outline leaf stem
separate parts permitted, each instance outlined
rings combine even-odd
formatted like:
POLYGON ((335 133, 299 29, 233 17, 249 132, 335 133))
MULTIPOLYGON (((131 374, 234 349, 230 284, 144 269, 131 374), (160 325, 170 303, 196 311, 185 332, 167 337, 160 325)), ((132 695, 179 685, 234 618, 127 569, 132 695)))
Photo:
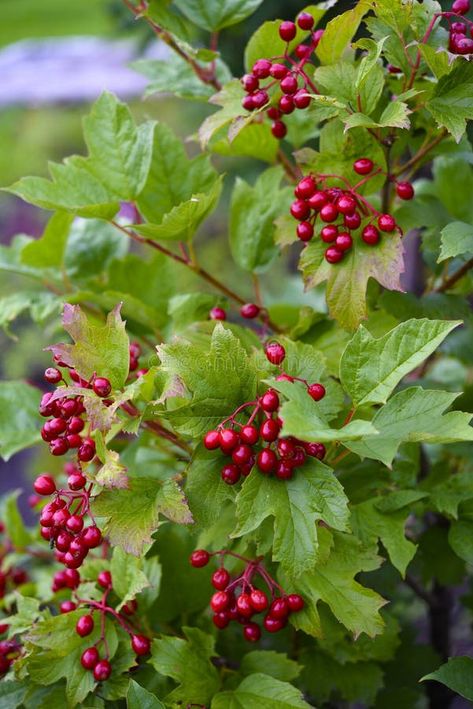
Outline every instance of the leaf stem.
POLYGON ((472 258, 464 264, 448 278, 437 288, 433 292, 439 293, 443 293, 447 291, 451 288, 465 275, 473 268, 473 258, 472 258))

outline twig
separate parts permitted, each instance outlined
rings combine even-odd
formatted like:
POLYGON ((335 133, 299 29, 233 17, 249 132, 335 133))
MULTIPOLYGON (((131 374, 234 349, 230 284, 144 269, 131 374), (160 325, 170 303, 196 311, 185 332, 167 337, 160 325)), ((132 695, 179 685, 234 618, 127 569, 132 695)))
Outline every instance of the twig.
POLYGON ((465 275, 473 268, 473 258, 468 261, 448 278, 437 288, 432 292, 439 293, 443 293, 447 291, 451 288, 465 275))
POLYGON ((434 140, 420 148, 418 152, 409 160, 405 163, 395 172, 393 174, 394 177, 397 177, 408 171, 413 167, 421 160, 434 148, 448 135, 448 131, 444 129, 439 134, 434 140))
POLYGON ((435 600, 433 596, 425 589, 424 589, 416 579, 408 574, 407 573, 404 582, 417 596, 423 600, 430 606, 435 606, 435 600))

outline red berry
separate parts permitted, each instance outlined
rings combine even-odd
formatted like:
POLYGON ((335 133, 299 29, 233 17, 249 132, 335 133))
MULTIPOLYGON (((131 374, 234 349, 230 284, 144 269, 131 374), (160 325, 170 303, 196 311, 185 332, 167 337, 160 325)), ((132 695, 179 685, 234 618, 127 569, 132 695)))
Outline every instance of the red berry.
POLYGON ((211 608, 215 613, 219 613, 225 610, 229 607, 231 598, 230 599, 230 594, 225 591, 217 591, 212 597, 210 603, 211 608))
POLYGON ((265 474, 269 474, 274 471, 277 463, 277 457, 275 453, 270 448, 265 448, 259 452, 256 461, 258 468, 265 474))
POLYGON ((406 200, 411 200, 414 196, 415 193, 412 184, 409 182, 399 182, 396 188, 397 194, 401 199, 406 200))
POLYGON ((372 172, 373 168, 374 168, 374 164, 372 160, 368 158, 361 158, 354 162, 353 168, 356 173, 360 175, 366 175, 372 172))
POLYGON ((94 679, 99 682, 106 681, 110 677, 112 670, 112 666, 108 660, 105 659, 98 662, 93 669, 94 679))
POLYGON ((82 534, 81 539, 88 548, 90 549, 98 547, 102 541, 102 535, 99 528, 93 525, 86 528, 82 534))
POLYGON ((223 467, 221 473, 221 477, 224 482, 230 485, 236 484, 240 480, 241 473, 236 464, 230 464, 223 467))
POLYGON ((246 92, 251 93, 255 92, 259 87, 259 80, 255 75, 251 74, 245 74, 241 79, 242 86, 246 92))
POLYGON ((83 529, 84 523, 83 517, 77 514, 73 514, 66 522, 66 528, 70 531, 76 534, 80 533, 83 529))
POLYGON ((326 225, 321 231, 321 239, 326 243, 331 243, 335 241, 338 235, 338 227, 334 225, 326 225))
POLYGON ((331 203, 327 203, 321 208, 320 213, 321 220, 327 223, 331 223, 331 222, 335 221, 338 215, 338 209, 336 205, 331 203))
POLYGON ((48 429, 55 437, 60 435, 60 434, 64 433, 67 427, 67 422, 62 418, 57 417, 52 419, 48 422, 48 429))
POLYGON ((278 441, 277 447, 279 455, 284 458, 290 457, 294 454, 295 448, 295 444, 291 438, 280 438, 278 441))
POLYGON ((290 21, 285 21, 280 24, 279 29, 279 34, 282 40, 286 42, 292 41, 295 37, 297 33, 297 29, 295 24, 290 21))
POLYGON ((351 236, 347 232, 343 232, 337 236, 335 243, 335 247, 340 251, 347 251, 351 249, 353 245, 353 240, 351 236))
POLYGON ((305 604, 303 598, 298 594, 291 594, 287 596, 287 601, 289 608, 290 612, 298 612, 303 609, 305 604))
POLYGON ((266 412, 272 412, 276 411, 279 407, 280 403, 279 397, 277 393, 274 389, 270 389, 261 397, 260 402, 262 409, 266 412))
MULTIPOLYGON (((259 109, 266 105, 269 101, 269 97, 267 91, 261 90, 252 95, 253 104, 255 109, 259 109)), ((217 319, 223 319, 222 317, 217 319)))
POLYGON ((66 531, 62 531, 57 535, 56 540, 56 547, 59 551, 64 552, 68 551, 71 543, 73 539, 73 537, 70 533, 66 531))
POLYGON ((297 93, 298 87, 298 82, 296 77, 291 74, 289 74, 281 80, 280 85, 281 90, 284 94, 293 95, 297 93))
POLYGON ((61 456, 66 454, 69 449, 69 447, 66 439, 62 438, 56 438, 50 442, 49 448, 50 452, 53 456, 61 456))
POLYGON ((389 233, 393 232, 396 228, 396 224, 395 220, 391 215, 387 214, 382 214, 378 219, 378 225, 381 231, 389 233))
POLYGON ((67 427, 68 433, 77 434, 81 433, 85 425, 83 419, 74 415, 69 421, 67 427))
POLYGON ((281 80, 286 77, 289 71, 287 67, 283 64, 279 63, 274 63, 270 70, 270 76, 277 80, 281 80))
POLYGON ((111 382, 107 378, 103 377, 95 377, 93 384, 93 390, 97 396, 103 398, 108 397, 112 390, 111 382))
POLYGON ((44 377, 45 381, 51 384, 56 384, 62 380, 62 376, 61 372, 57 369, 52 367, 48 367, 44 373, 44 377))
POLYGON ((283 114, 287 115, 292 113, 295 109, 294 102, 292 96, 286 94, 286 95, 281 96, 278 103, 279 109, 283 114))
POLYGON ((362 235, 362 239, 366 244, 370 245, 374 245, 378 243, 380 239, 380 233, 376 227, 372 225, 367 225, 363 230, 362 235))
POLYGON ((289 605, 286 597, 282 596, 272 601, 269 611, 269 615, 274 618, 278 619, 282 619, 286 618, 289 612, 289 605))
POLYGON ((314 227, 309 222, 303 221, 298 224, 296 232, 299 239, 304 242, 308 242, 312 239, 314 232, 314 227))
POLYGON ((465 34, 466 36, 467 29, 467 25, 463 22, 453 22, 450 27, 450 31, 454 33, 465 34))
POLYGON ((53 494, 56 490, 56 485, 54 479, 49 475, 41 475, 36 478, 33 486, 36 493, 42 496, 47 496, 53 494))
POLYGON ((252 643, 258 642, 261 636, 261 630, 258 624, 252 622, 245 625, 243 629, 243 634, 245 639, 249 642, 254 642, 252 643))
POLYGON ((112 585, 112 579, 111 574, 109 571, 105 570, 99 573, 97 578, 97 582, 102 588, 107 589, 111 587, 112 585))
POLYGON ((225 590, 228 585, 230 581, 230 574, 225 568, 221 567, 214 572, 212 576, 211 582, 215 589, 220 590, 225 590))
POLYGON ((199 568, 203 567, 207 565, 210 559, 210 554, 206 550, 200 549, 193 552, 190 556, 189 560, 191 565, 195 568, 199 568))
POLYGON ((78 459, 82 462, 88 462, 92 460, 95 456, 95 443, 91 439, 87 439, 80 447, 78 451, 78 459))
POLYGON ((87 481, 85 477, 79 472, 69 475, 68 480, 68 485, 71 490, 76 491, 83 489, 87 481))
POLYGON ((355 211, 354 214, 344 215, 344 225, 347 229, 354 230, 358 229, 361 224, 361 217, 359 213, 355 211))
POLYGON ((209 450, 214 450, 220 447, 220 436, 219 432, 215 430, 210 430, 212 431, 207 432, 204 438, 204 446, 209 450))
MULTIPOLYGON (((241 104, 244 109, 248 111, 253 111, 255 108, 252 95, 247 95, 242 99, 241 104)), ((135 369, 138 365, 137 362, 135 369)))
POLYGON ((122 610, 125 614, 130 616, 134 614, 138 608, 138 604, 136 600, 134 598, 123 606, 122 610))
POLYGON ((247 425, 241 428, 240 437, 243 442, 249 445, 254 445, 259 439, 259 434, 258 430, 255 426, 251 425, 247 425))
POLYGON ((266 78, 270 75, 270 71, 272 64, 272 62, 266 59, 260 59, 253 65, 252 72, 257 78, 266 78))
POLYGON ((76 631, 79 636, 84 637, 88 636, 92 632, 94 628, 94 621, 92 615, 84 615, 79 618, 76 624, 76 631))
POLYGON ((253 589, 250 594, 250 602, 253 608, 257 612, 261 612, 268 607, 268 599, 265 593, 258 589, 253 589))
POLYGON ((471 6, 469 0, 454 0, 452 7, 452 11, 457 14, 464 15, 470 11, 471 6))
POLYGON ((223 452, 228 454, 232 452, 235 447, 239 444, 239 436, 237 432, 232 429, 221 429, 219 433, 220 445, 223 452))
POLYGON ((243 476, 248 476, 253 468, 255 463, 255 457, 252 455, 249 461, 244 464, 240 466, 240 471, 243 476))
POLYGON ((220 612, 213 615, 212 620, 216 627, 222 630, 226 628, 229 625, 230 619, 226 612, 220 612))
MULTIPOLYGON (((308 94, 306 89, 299 89, 294 95, 294 103, 297 109, 303 109, 307 108, 310 104, 311 100, 311 96, 308 94)), ((310 48, 309 49, 310 52, 310 48)))
POLYGON ((87 545, 82 541, 80 537, 75 537, 71 542, 69 548, 69 552, 76 557, 83 558, 87 555, 89 549, 87 545))
POLYGON ((42 526, 40 530, 40 534, 42 538, 46 541, 50 541, 53 537, 53 531, 51 527, 42 526))
POLYGON ((278 479, 285 480, 291 479, 293 476, 293 467, 288 461, 284 460, 280 460, 277 464, 276 471, 276 476, 278 479))
POLYGON ((70 569, 75 569, 79 568, 82 564, 83 558, 74 555, 69 551, 64 554, 63 563, 70 569))
POLYGON ((276 365, 280 365, 284 361, 285 355, 285 350, 283 346, 279 343, 275 341, 272 341, 265 346, 265 353, 267 358, 270 363, 276 365))
POLYGON ((268 632, 273 633, 277 632, 284 628, 286 624, 286 620, 281 619, 277 619, 269 615, 264 618, 263 624, 265 628, 268 632))
POLYGON ((315 21, 313 17, 309 13, 301 12, 297 18, 297 23, 300 28, 304 30, 311 30, 313 26, 315 21))
POLYGON ((66 586, 72 590, 76 589, 80 583, 80 575, 78 571, 74 569, 67 569, 64 571, 64 575, 66 586))
POLYGON ((142 656, 147 654, 150 652, 151 644, 150 640, 146 636, 139 634, 135 634, 131 636, 131 645, 133 650, 137 655, 142 656))
POLYGON ((266 113, 271 120, 276 121, 281 118, 281 114, 278 108, 277 108, 273 106, 269 108, 268 108, 266 113))
POLYGON ((252 455, 252 449, 249 445, 241 444, 236 447, 232 453, 232 459, 235 464, 240 466, 246 463, 251 459, 252 455))
POLYGON ((305 443, 304 448, 306 452, 309 456, 317 458, 321 460, 325 457, 326 451, 325 446, 321 443, 313 442, 315 443, 305 443))
POLYGON ((68 434, 66 437, 67 442, 69 449, 79 448, 82 444, 83 440, 81 436, 78 434, 68 434))
POLYGON ((295 200, 291 206, 290 211, 293 217, 299 221, 305 221, 310 215, 311 210, 308 202, 301 200, 295 200))
POLYGON ((277 120, 272 123, 271 130, 274 137, 278 139, 282 139, 286 136, 287 132, 287 128, 283 121, 277 120))
POLYGON ((341 214, 348 215, 353 214, 356 209, 357 204, 355 199, 351 195, 347 194, 343 194, 338 198, 337 202, 337 206, 338 210, 341 214))
POLYGON ((248 618, 253 614, 254 610, 252 606, 249 594, 245 593, 241 593, 239 597, 237 598, 236 603, 237 609, 240 614, 244 617, 248 618))
POLYGON ((217 307, 215 307, 210 310, 209 314, 209 318, 212 320, 218 320, 225 321, 227 316, 226 312, 223 308, 217 307))
POLYGON ((326 260, 331 264, 335 264, 341 261, 344 257, 344 253, 340 251, 335 247, 331 247, 326 250, 325 255, 326 260))
POLYGON ((260 435, 263 440, 267 442, 271 442, 275 441, 278 437, 280 429, 278 422, 274 419, 269 418, 265 420, 260 427, 260 435))
POLYGON ((247 303, 240 308, 240 312, 241 316, 247 319, 253 319, 259 316, 260 310, 259 306, 253 303, 247 303))
POLYGON ((95 647, 92 647, 85 649, 81 656, 81 665, 86 669, 90 670, 94 668, 97 664, 99 660, 99 655, 98 651, 95 647))
POLYGON ((307 199, 314 195, 317 189, 317 184, 313 177, 307 176, 300 180, 295 190, 296 196, 300 199, 307 199))
POLYGON ((74 611, 77 607, 77 606, 73 601, 67 600, 63 601, 60 605, 60 611, 63 615, 64 614, 74 611))
POLYGON ((291 458, 286 460, 287 464, 289 464, 293 467, 300 467, 305 462, 306 456, 305 451, 300 447, 296 447, 294 454, 291 458))

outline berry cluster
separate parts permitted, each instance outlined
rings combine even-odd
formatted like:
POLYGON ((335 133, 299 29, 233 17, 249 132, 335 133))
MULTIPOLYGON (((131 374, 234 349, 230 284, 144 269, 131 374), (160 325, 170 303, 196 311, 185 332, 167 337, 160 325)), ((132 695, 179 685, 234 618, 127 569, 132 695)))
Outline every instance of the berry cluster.
POLYGON ((471 6, 469 0, 455 0, 452 6, 452 13, 444 13, 449 22, 449 51, 454 54, 465 55, 473 53, 473 22, 464 17, 459 22, 455 15, 463 16, 470 11, 471 6))
POLYGON ((98 573, 97 584, 104 591, 101 600, 97 601, 81 598, 78 591, 81 581, 80 574, 74 569, 66 569, 55 574, 52 587, 53 592, 66 588, 72 589, 75 600, 66 600, 61 602, 59 607, 61 613, 68 613, 82 608, 87 609, 87 613, 78 618, 75 630, 80 637, 86 637, 91 635, 97 623, 101 630, 100 639, 93 645, 88 647, 82 652, 81 659, 82 667, 93 672, 94 679, 99 682, 107 680, 110 676, 112 671, 112 665, 109 658, 109 651, 105 634, 105 620, 107 615, 115 619, 130 637, 131 647, 138 657, 150 653, 151 641, 145 636, 138 633, 125 616, 133 616, 138 606, 136 600, 130 601, 118 612, 110 605, 109 596, 113 591, 112 577, 109 571, 105 570, 98 573), (104 657, 100 657, 99 646, 103 646, 104 657))
MULTIPOLYGON (((204 446, 209 450, 218 450, 232 459, 221 469, 221 476, 224 482, 230 485, 236 484, 242 476, 247 477, 255 466, 265 475, 275 474, 278 479, 285 480, 292 478, 296 468, 303 465, 307 455, 321 459, 325 456, 325 447, 320 443, 308 443, 291 436, 285 437, 280 436, 282 421, 278 415, 280 401, 278 393, 270 387, 265 393, 255 400, 242 404, 214 430, 208 431, 204 437, 204 446), (245 422, 238 421, 245 411, 251 411, 245 422)), ((305 380, 282 373, 277 379, 293 382, 297 380, 305 384, 308 393, 315 402, 320 401, 325 395, 325 389, 321 383, 310 384, 305 380)), ((285 359, 285 350, 281 344, 273 341, 266 345, 266 356, 271 363, 280 366, 285 359)))
MULTIPOLYGON (((241 317, 245 319, 255 319, 261 314, 262 310, 257 304, 253 303, 247 303, 242 305, 239 312, 241 317)), ((218 320, 225 321, 227 318, 227 312, 221 307, 215 307, 210 310, 209 315, 210 320, 218 320)))
POLYGON ((229 551, 219 551, 211 554, 205 550, 197 550, 191 554, 190 562, 193 567, 200 568, 207 565, 212 556, 218 556, 220 561, 219 568, 213 573, 211 582, 216 591, 211 598, 210 605, 213 615, 213 622, 217 628, 223 630, 233 621, 240 623, 243 627, 243 636, 249 642, 257 642, 261 636, 261 626, 253 620, 254 616, 264 613, 262 625, 270 633, 278 632, 286 626, 289 614, 303 610, 305 600, 298 594, 286 594, 282 588, 270 575, 264 567, 260 559, 250 560, 229 551), (224 556, 231 556, 245 562, 244 571, 233 578, 224 566, 224 556), (268 594, 253 584, 258 577, 267 586, 268 594))
POLYGON ((282 56, 269 59, 262 58, 255 62, 250 73, 243 76, 241 82, 246 95, 242 101, 242 107, 248 111, 257 111, 267 106, 267 115, 272 121, 271 131, 275 138, 280 139, 285 137, 288 130, 282 118, 297 109, 305 109, 310 105, 311 95, 319 93, 308 74, 313 68, 310 60, 323 35, 323 30, 313 31, 315 20, 309 13, 300 13, 296 23, 289 21, 282 22, 279 27, 279 35, 286 44, 285 52, 282 56), (294 51, 295 59, 290 55, 289 45, 296 37, 298 28, 304 32, 310 32, 310 40, 308 44, 302 43, 296 46, 294 51), (260 81, 269 80, 263 87, 260 81))
MULTIPOLYGON (((392 233, 396 230, 400 231, 395 219, 389 214, 379 213, 368 200, 359 193, 361 186, 377 175, 384 174, 380 168, 376 169, 373 161, 368 158, 360 158, 353 163, 353 170, 363 178, 353 186, 344 177, 337 175, 309 175, 302 178, 298 183, 295 189, 296 200, 291 205, 291 215, 299 222, 296 233, 301 241, 308 242, 313 238, 317 223, 321 224, 320 238, 328 247, 325 252, 325 259, 332 264, 340 262, 353 246, 353 233, 363 225, 361 232, 361 240, 368 245, 373 246, 380 242, 381 232, 392 233), (328 186, 326 182, 339 180, 344 184, 344 188, 328 186)), ((414 198, 414 188, 410 182, 397 181, 391 176, 386 177, 395 183, 397 196, 405 201, 414 198)))
POLYGON ((37 494, 43 496, 53 496, 52 500, 43 507, 40 514, 41 536, 56 547, 56 559, 70 570, 74 570, 80 567, 91 549, 97 548, 102 542, 102 534, 94 522, 90 512, 90 498, 92 487, 91 483, 86 489, 87 480, 80 470, 71 463, 67 463, 65 467, 68 477, 68 489, 57 490, 55 481, 49 474, 43 474, 37 477, 34 483, 34 489, 37 494), (84 521, 88 514, 93 523, 86 526, 84 521))

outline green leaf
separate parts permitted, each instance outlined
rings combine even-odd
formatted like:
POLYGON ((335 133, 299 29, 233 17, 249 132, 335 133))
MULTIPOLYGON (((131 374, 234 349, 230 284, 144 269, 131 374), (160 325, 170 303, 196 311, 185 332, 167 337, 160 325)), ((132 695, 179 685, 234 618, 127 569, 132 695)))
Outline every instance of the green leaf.
POLYGON ((252 115, 248 114, 243 118, 244 111, 241 103, 243 95, 241 84, 238 79, 234 79, 226 84, 220 91, 212 96, 208 102, 221 108, 206 118, 199 130, 199 137, 203 150, 207 147, 209 142, 215 133, 239 117, 242 118, 237 130, 232 134, 232 138, 236 137, 238 130, 242 130, 247 124, 253 120, 252 115))
POLYGON ((8 334, 16 340, 16 336, 10 332, 10 324, 17 319, 27 310, 32 320, 41 325, 59 315, 62 310, 63 302, 61 298, 52 293, 37 291, 23 290, 11 294, 0 299, 0 326, 8 334))
POLYGON ((121 601, 120 607, 133 598, 144 589, 151 586, 143 570, 143 559, 127 553, 120 547, 114 547, 110 566, 114 587, 114 592, 117 594, 121 601))
POLYGON ((279 188, 283 175, 282 167, 273 167, 261 173, 253 187, 238 177, 233 190, 230 212, 230 245, 233 258, 242 269, 253 273, 266 269, 279 251, 273 239, 275 218, 288 209, 290 202, 290 195, 289 190, 279 188), (270 193, 271 199, 266 198, 270 193))
MULTIPOLYGON (((317 606, 320 601, 326 602, 338 621, 357 637, 363 632, 372 638, 383 631, 384 622, 378 610, 387 602, 374 591, 361 585, 353 578, 361 571, 373 570, 379 566, 380 558, 362 548, 360 542, 353 536, 336 533, 334 537, 335 544, 326 557, 297 580, 297 589, 306 599, 306 607, 299 613, 293 615, 291 621, 295 627, 311 635, 321 636, 320 619, 317 606)), ((330 532, 320 529, 321 542, 325 548, 330 545, 330 532)))
POLYGON ((220 680, 216 669, 209 659, 215 655, 215 642, 213 638, 196 628, 183 628, 186 639, 164 636, 154 641, 149 662, 158 673, 171 677, 178 683, 178 687, 172 691, 165 700, 172 702, 184 701, 193 704, 207 704, 220 687, 220 680))
POLYGON ((241 343, 231 330, 218 323, 214 329, 211 337, 198 344, 190 343, 182 339, 176 339, 175 342, 157 347, 162 371, 167 374, 170 388, 166 397, 181 396, 187 391, 191 397, 188 401, 177 408, 169 408, 167 416, 177 430, 190 436, 199 437, 218 424, 244 402, 253 400, 256 393, 256 372, 241 343))
POLYGON ((91 219, 76 219, 70 230, 64 254, 64 267, 70 279, 82 281, 88 278, 101 275, 114 258, 124 257, 127 253, 130 241, 129 237, 112 225, 101 220, 91 219))
POLYGON ((64 254, 70 229, 74 217, 66 212, 59 211, 50 218, 40 239, 33 241, 25 246, 21 253, 21 261, 25 264, 37 268, 46 268, 50 269, 59 268, 62 266, 64 254))
POLYGON ((283 682, 289 682, 298 677, 302 669, 298 663, 290 659, 284 654, 279 652, 264 650, 255 650, 244 655, 240 667, 240 672, 244 675, 250 675, 257 672, 261 672, 283 682))
POLYGON ((464 560, 469 564, 473 564, 473 521, 465 519, 461 519, 451 523, 448 534, 448 540, 451 547, 457 556, 464 560))
POLYGON ((406 569, 416 552, 417 547, 411 542, 406 539, 404 530, 408 512, 401 510, 387 514, 381 512, 377 507, 377 498, 373 498, 355 506, 352 510, 351 526, 355 535, 359 538, 363 545, 367 547, 371 544, 377 544, 378 539, 382 542, 388 553, 392 564, 404 578, 406 569))
POLYGON ((235 491, 221 479, 221 470, 226 461, 223 455, 219 455, 217 451, 208 452, 202 444, 197 448, 187 472, 186 493, 192 514, 198 524, 207 527, 214 523, 219 519, 226 502, 235 498, 235 491))
POLYGON ((19 381, 1 381, 0 386, 0 455, 5 460, 9 460, 12 455, 39 442, 40 441, 38 408, 40 396, 39 390, 25 382, 19 381))
POLYGON ((16 612, 12 615, 8 617, 8 623, 10 627, 9 633, 10 637, 16 634, 20 634, 30 630, 33 625, 41 618, 42 614, 40 610, 40 600, 16 593, 15 595, 16 607, 16 612))
POLYGON ((289 709, 293 707, 297 709, 303 709, 311 706, 303 700, 301 692, 287 682, 282 682, 272 677, 262 673, 254 673, 245 678, 236 689, 216 694, 212 701, 211 709, 289 709))
POLYGON ((190 199, 175 206, 170 212, 166 214, 160 224, 138 224, 132 225, 133 230, 146 237, 156 240, 167 240, 190 241, 201 224, 216 207, 221 194, 223 178, 221 175, 213 184, 209 191, 205 193, 194 194, 190 199))
POLYGON ((421 678, 421 681, 434 680, 445 685, 455 692, 473 702, 473 658, 467 657, 455 657, 450 659, 435 671, 421 678))
POLYGON ((24 704, 23 703, 28 687, 26 683, 5 678, 0 684, 0 703, 3 703, 5 709, 16 709, 24 704))
POLYGON ((161 483, 156 478, 130 478, 128 489, 115 489, 111 491, 104 491, 94 498, 92 507, 95 515, 106 518, 105 531, 113 545, 119 546, 126 552, 139 556, 144 546, 151 542, 151 535, 157 528, 160 514, 177 523, 184 524, 190 524, 193 520, 182 492, 177 483, 171 479, 161 483))
POLYGON ((312 460, 305 463, 293 478, 281 485, 279 480, 263 476, 256 470, 245 480, 237 497, 237 513, 238 524, 232 536, 240 537, 258 528, 268 516, 274 517, 273 559, 279 562, 288 574, 295 577, 312 568, 318 559, 318 533, 317 522, 321 520, 334 529, 343 530, 347 529, 348 515, 347 500, 342 487, 330 469, 318 461, 312 460))
POLYGON ((127 378, 129 369, 129 342, 124 323, 121 318, 120 313, 121 306, 119 303, 108 315, 105 325, 91 322, 79 306, 74 306, 66 303, 63 312, 63 326, 76 344, 62 344, 54 345, 49 348, 54 354, 58 354, 65 363, 75 368, 84 379, 89 380, 95 373, 109 379, 114 390, 123 387, 127 378))
POLYGON ((26 201, 46 209, 60 209, 88 218, 93 217, 109 219, 118 211, 120 201, 135 199, 143 188, 150 168, 154 123, 148 122, 137 128, 134 124, 130 111, 126 105, 118 101, 112 94, 104 93, 93 106, 91 112, 84 120, 84 137, 90 154, 87 158, 76 156, 66 159, 63 164, 50 163, 49 168, 52 180, 32 177, 24 178, 7 189, 26 201))
POLYGON ((418 387, 412 387, 397 393, 375 414, 372 423, 380 434, 374 437, 367 436, 363 441, 346 443, 347 447, 362 457, 372 458, 390 466, 397 450, 401 442, 413 442, 444 443, 473 440, 473 427, 469 425, 472 415, 458 411, 443 413, 454 402, 458 395, 436 390, 425 390, 418 387))
POLYGON ((364 15, 368 12, 371 7, 371 2, 368 0, 359 0, 355 8, 337 16, 328 23, 323 36, 317 48, 316 53, 322 64, 334 64, 342 55, 347 46, 357 31, 364 15))
POLYGON ((467 120, 473 119, 473 107, 470 100, 473 89, 473 67, 471 62, 465 61, 455 62, 453 70, 447 75, 442 77, 439 81, 430 100, 426 102, 426 107, 433 117, 439 127, 445 127, 458 143, 465 132, 467 120))
POLYGON ((319 239, 313 241, 303 250, 300 265, 307 288, 313 288, 327 280, 326 298, 331 316, 336 319, 344 329, 353 330, 367 315, 365 298, 369 279, 373 278, 386 288, 393 290, 402 290, 400 276, 404 270, 403 247, 401 240, 396 236, 389 236, 374 248, 366 245, 360 240, 355 240, 354 247, 341 263, 330 265, 325 258, 326 245, 319 239))
POLYGON ((165 709, 165 705, 153 694, 140 685, 135 681, 131 679, 129 686, 126 699, 127 701, 127 709, 165 709))
POLYGON ((473 225, 462 222, 453 222, 444 228, 441 233, 441 247, 438 259, 439 263, 449 258, 453 258, 461 255, 473 253, 473 225))
POLYGON ((165 216, 175 207, 190 200, 195 194, 206 194, 215 186, 217 174, 211 164, 209 157, 205 155, 201 155, 189 160, 182 143, 167 125, 159 123, 155 127, 151 165, 147 180, 137 202, 140 211, 149 223, 160 224, 165 216))
POLYGON ((255 11, 261 4, 263 0, 175 0, 175 4, 189 20, 201 28, 210 32, 218 31, 224 28, 241 22, 255 11))
POLYGON ((17 490, 9 493, 2 501, 3 514, 2 518, 8 533, 9 538, 18 552, 24 549, 32 540, 32 535, 26 528, 21 514, 18 507, 18 498, 22 491, 17 490))
POLYGON ((449 322, 438 320, 412 319, 402 323, 382 337, 375 339, 366 328, 361 326, 347 345, 340 363, 340 380, 356 406, 370 404, 385 403, 394 389, 404 376, 421 364, 429 355, 433 353, 450 332, 461 324, 461 321, 449 322))
POLYGON ((473 498, 473 471, 467 470, 453 474, 449 474, 444 481, 434 485, 429 489, 430 497, 430 501, 434 509, 445 516, 450 516, 457 520, 458 517, 460 504, 468 500, 473 498))

